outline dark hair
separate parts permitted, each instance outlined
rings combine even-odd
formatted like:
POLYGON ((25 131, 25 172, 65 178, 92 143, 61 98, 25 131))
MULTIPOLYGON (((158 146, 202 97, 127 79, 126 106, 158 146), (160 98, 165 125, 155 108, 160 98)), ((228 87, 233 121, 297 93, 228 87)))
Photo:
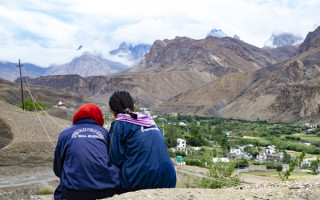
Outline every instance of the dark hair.
POLYGON ((137 114, 133 113, 134 105, 134 101, 131 95, 126 91, 122 90, 118 90, 111 95, 109 102, 109 106, 111 110, 117 113, 128 114, 132 117, 132 118, 137 119, 137 114))

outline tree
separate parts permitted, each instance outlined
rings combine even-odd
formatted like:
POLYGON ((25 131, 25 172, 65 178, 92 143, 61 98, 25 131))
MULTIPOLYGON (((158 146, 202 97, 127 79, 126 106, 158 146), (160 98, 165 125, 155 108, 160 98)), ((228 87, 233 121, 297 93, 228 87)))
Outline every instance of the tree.
POLYGON ((318 171, 320 160, 319 162, 319 158, 317 158, 317 160, 311 162, 310 167, 310 168, 313 172, 313 174, 316 174, 317 169, 318 171))
POLYGON ((176 127, 172 126, 168 126, 166 134, 166 136, 168 140, 169 145, 170 147, 174 147, 177 146, 177 141, 176 134, 177 130, 176 127))
POLYGON ((228 186, 235 186, 240 184, 240 176, 238 175, 233 175, 235 164, 234 162, 230 162, 228 163, 219 161, 215 163, 213 163, 211 154, 206 153, 205 152, 204 157, 207 163, 207 167, 205 168, 209 169, 209 171, 208 178, 203 177, 196 182, 196 187, 203 188, 209 188, 213 189, 216 188, 220 188, 228 186))
POLYGON ((290 155, 285 152, 287 151, 283 151, 284 155, 283 153, 283 158, 282 162, 286 164, 288 164, 292 162, 291 156, 290 155))
POLYGON ((305 153, 303 152, 289 164, 289 169, 283 172, 278 172, 278 174, 282 181, 287 181, 289 177, 296 166, 301 166, 301 164, 303 160, 304 156, 305 158, 305 153))

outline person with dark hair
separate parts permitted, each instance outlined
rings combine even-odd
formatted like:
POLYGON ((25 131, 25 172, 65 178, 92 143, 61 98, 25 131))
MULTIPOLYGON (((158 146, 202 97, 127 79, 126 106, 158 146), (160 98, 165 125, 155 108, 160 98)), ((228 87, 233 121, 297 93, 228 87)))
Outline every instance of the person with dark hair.
POLYGON ((118 193, 120 182, 120 169, 111 163, 108 153, 108 131, 102 127, 104 123, 102 112, 95 104, 85 104, 78 109, 73 118, 73 125, 60 133, 55 151, 53 171, 60 180, 60 184, 57 188, 54 195, 55 200, 61 199, 76 200, 92 200, 110 197, 118 193))
POLYGON ((171 159, 169 156, 163 134, 160 129, 149 115, 144 115, 138 112, 135 112, 135 105, 132 96, 126 91, 116 91, 111 95, 109 102, 110 109, 116 119, 112 124, 110 128, 109 140, 110 142, 109 151, 111 162, 113 163, 121 169, 120 182, 121 188, 121 192, 135 191, 140 189, 159 188, 174 188, 176 184, 176 173, 171 159))

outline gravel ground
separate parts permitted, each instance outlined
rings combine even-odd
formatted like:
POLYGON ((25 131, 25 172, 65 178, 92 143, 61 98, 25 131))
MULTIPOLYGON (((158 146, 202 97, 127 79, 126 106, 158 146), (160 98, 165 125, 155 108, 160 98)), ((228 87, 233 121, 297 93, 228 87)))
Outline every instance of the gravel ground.
POLYGON ((120 199, 125 200, 138 200, 142 199, 159 200, 194 200, 198 199, 200 200, 204 199, 227 200, 231 200, 235 199, 240 200, 286 200, 290 199, 291 200, 305 199, 312 200, 320 199, 320 179, 319 175, 309 179, 304 179, 292 181, 272 183, 262 184, 247 185, 230 188, 218 189, 199 189, 195 188, 191 189, 159 189, 143 190, 124 194, 115 196, 107 199, 118 200, 120 199))

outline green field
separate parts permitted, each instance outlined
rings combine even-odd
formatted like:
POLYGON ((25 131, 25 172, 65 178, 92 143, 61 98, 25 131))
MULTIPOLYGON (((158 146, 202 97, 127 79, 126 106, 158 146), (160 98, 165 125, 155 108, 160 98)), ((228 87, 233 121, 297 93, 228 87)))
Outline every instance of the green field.
MULTIPOLYGON (((277 171, 253 171, 251 172, 240 173, 243 174, 248 174, 258 176, 269 177, 276 178, 280 179, 277 171)), ((289 178, 289 180, 293 180, 300 179, 308 178, 316 176, 306 172, 291 172, 291 174, 289 178)))

